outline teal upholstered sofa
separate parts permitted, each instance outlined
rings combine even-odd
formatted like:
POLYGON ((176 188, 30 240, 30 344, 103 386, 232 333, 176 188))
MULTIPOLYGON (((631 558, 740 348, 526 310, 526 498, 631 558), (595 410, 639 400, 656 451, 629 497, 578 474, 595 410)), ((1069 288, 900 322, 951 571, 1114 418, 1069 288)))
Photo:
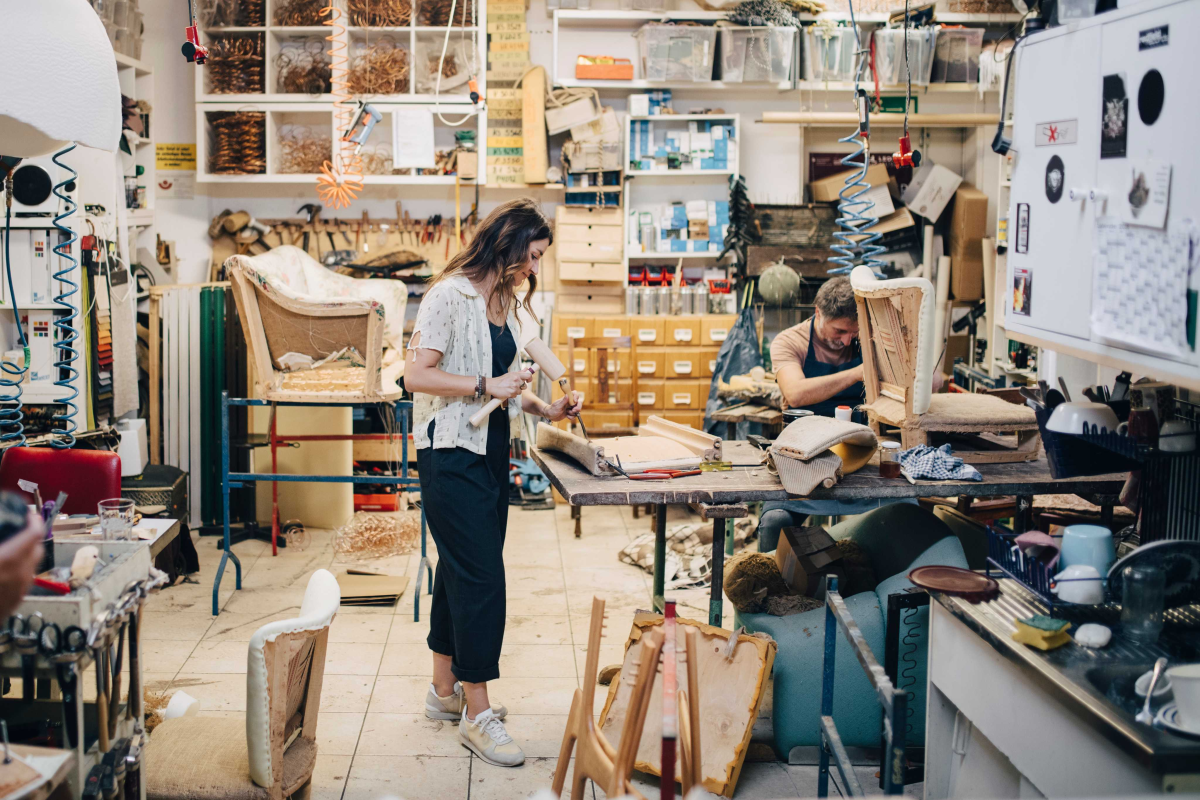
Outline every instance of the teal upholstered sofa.
MULTIPOLYGON (((844 599, 879 663, 883 665, 887 596, 912 587, 906 576, 912 568, 925 565, 967 566, 963 547, 953 530, 935 516, 915 505, 895 504, 850 519, 830 529, 835 540, 851 538, 863 549, 879 582, 874 591, 864 591, 844 599)), ((781 617, 764 614, 736 614, 735 624, 771 635, 779 644, 774 667, 773 700, 774 744, 781 757, 786 759, 793 747, 819 745, 819 724, 826 611, 824 607, 812 611, 781 617)), ((833 716, 845 745, 878 747, 882 712, 868 681, 844 636, 838 633, 833 716)), ((901 639, 898 685, 910 691, 908 744, 923 745, 928 643, 928 607, 901 612, 901 639)))

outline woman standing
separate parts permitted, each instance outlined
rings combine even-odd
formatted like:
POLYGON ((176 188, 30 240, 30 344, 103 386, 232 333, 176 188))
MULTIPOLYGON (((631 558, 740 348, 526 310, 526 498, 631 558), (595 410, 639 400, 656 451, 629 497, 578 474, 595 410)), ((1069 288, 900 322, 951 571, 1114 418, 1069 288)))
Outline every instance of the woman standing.
POLYGON ((469 246, 452 259, 423 297, 409 346, 404 385, 414 394, 414 434, 423 506, 439 556, 434 586, 427 643, 433 653, 433 679, 426 701, 426 717, 459 721, 460 742, 490 764, 516 767, 525 761, 522 750, 507 733, 502 721, 508 710, 489 701, 486 682, 497 679, 505 621, 505 581, 502 551, 507 521, 511 427, 523 410, 554 422, 579 411, 583 397, 577 392, 548 405, 527 389, 534 371, 520 368, 517 356, 521 332, 517 313, 528 324, 536 324, 527 302, 534 291, 541 258, 553 239, 549 223, 534 201, 522 198, 501 205, 482 222, 469 246), (490 397, 506 401, 477 428, 468 420, 490 397), (529 291, 518 301, 515 290, 528 279, 529 291))

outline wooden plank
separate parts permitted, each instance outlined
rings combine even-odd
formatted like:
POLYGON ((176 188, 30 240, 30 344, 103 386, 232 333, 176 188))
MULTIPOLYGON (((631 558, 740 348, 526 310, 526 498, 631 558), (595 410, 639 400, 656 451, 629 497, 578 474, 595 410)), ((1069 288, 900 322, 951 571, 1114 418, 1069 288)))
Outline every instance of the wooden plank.
POLYGON ((545 99, 546 77, 545 69, 539 66, 534 68, 524 76, 522 84, 522 102, 523 166, 524 182, 528 184, 546 184, 549 163, 545 117, 545 99))
MULTIPOLYGON (((619 476, 595 477, 587 473, 566 455, 533 449, 532 457, 554 486, 571 505, 635 505, 656 504, 683 505, 695 503, 726 504, 759 501, 796 499, 784 490, 778 478, 765 468, 738 468, 725 472, 705 472, 699 475, 658 482, 634 482, 619 476)), ((919 481, 913 485, 906 481, 880 478, 876 470, 867 468, 847 476, 833 488, 815 490, 809 498, 850 500, 890 498, 1021 495, 1056 494, 1117 494, 1125 482, 1125 473, 1060 479, 1053 478, 1044 457, 1033 461, 978 465, 984 481, 919 481)))

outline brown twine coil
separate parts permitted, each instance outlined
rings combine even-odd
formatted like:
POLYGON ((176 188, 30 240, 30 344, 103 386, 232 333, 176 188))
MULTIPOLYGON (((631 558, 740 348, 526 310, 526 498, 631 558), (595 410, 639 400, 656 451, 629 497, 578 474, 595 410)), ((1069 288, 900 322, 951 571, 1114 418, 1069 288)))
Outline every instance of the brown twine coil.
POLYGON ((399 46, 391 39, 383 39, 367 48, 361 49, 353 59, 347 76, 347 89, 352 95, 373 94, 403 94, 408 92, 409 82, 409 55, 407 49, 399 46))
POLYGON ((347 8, 351 26, 360 27, 402 27, 410 25, 412 17, 412 0, 348 0, 347 8))
POLYGON ((197 5, 198 20, 207 28, 224 27, 263 27, 265 23, 265 0, 200 0, 197 5))
POLYGON ((287 27, 316 26, 322 25, 323 21, 320 11, 328 4, 327 0, 280 0, 275 8, 274 19, 274 24, 287 27))
POLYGON ((380 175, 391 175, 393 170, 393 159, 391 148, 383 143, 378 145, 368 145, 363 147, 360 153, 363 164, 363 170, 365 174, 380 175))
POLYGON ((209 92, 215 94, 251 94, 264 92, 264 33, 214 36, 209 46, 209 56, 205 71, 209 84, 209 92))
POLYGON ((318 174, 323 163, 332 159, 332 140, 326 136, 321 136, 305 125, 284 124, 279 127, 279 172, 291 174, 318 174))
POLYGON ((209 171, 213 174, 262 174, 266 172, 265 112, 237 111, 233 112, 209 112, 210 142, 209 171))
POLYGON ((367 559, 379 559, 413 552, 418 541, 420 526, 420 511, 410 510, 394 516, 386 516, 359 511, 335 533, 334 548, 336 555, 351 556, 367 559))
POLYGON ((331 73, 330 58, 322 39, 299 40, 301 47, 283 47, 274 59, 277 72, 277 90, 284 93, 317 95, 331 92, 331 73))
POLYGON ((450 20, 452 0, 418 0, 418 18, 421 25, 435 27, 445 27, 448 23, 453 27, 466 27, 474 24, 475 14, 474 0, 456 0, 453 13, 454 19, 450 20))

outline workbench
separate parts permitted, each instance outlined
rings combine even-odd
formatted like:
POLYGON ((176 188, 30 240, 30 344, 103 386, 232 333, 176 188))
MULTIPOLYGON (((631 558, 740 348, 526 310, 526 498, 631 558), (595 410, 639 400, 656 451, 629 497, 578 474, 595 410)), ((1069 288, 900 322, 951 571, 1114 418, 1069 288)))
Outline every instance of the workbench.
MULTIPOLYGON (((568 503, 575 506, 656 506, 653 594, 655 610, 664 608, 664 575, 667 505, 699 505, 705 518, 714 520, 712 588, 710 599, 710 624, 720 625, 722 606, 721 585, 727 526, 736 516, 746 516, 748 511, 728 513, 718 509, 754 502, 800 499, 787 493, 777 477, 764 466, 711 472, 663 481, 631 481, 621 476, 595 477, 563 453, 533 450, 531 455, 548 479, 568 503)), ((845 500, 935 497, 990 497, 1012 495, 1017 497, 1016 529, 1025 530, 1032 513, 1032 496, 1044 494, 1080 494, 1102 508, 1102 519, 1111 519, 1111 512, 1126 478, 1123 473, 1058 479, 1052 477, 1044 456, 1034 461, 976 465, 983 476, 983 481, 916 481, 881 478, 874 463, 846 477, 834 487, 814 490, 807 498, 845 500)))

